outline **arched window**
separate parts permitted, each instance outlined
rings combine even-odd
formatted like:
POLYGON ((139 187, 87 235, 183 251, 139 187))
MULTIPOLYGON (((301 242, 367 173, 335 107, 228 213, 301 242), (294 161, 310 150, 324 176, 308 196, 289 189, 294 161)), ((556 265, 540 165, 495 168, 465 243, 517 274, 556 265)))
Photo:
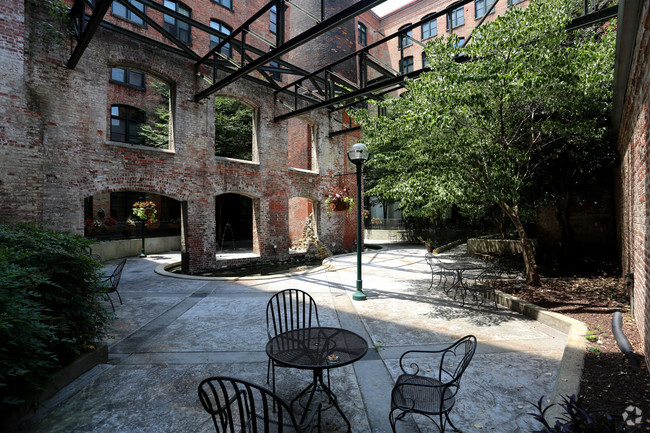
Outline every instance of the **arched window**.
MULTIPOLYGON (((183 42, 187 44, 191 44, 191 29, 189 23, 179 20, 169 15, 165 14, 163 19, 164 23, 164 29, 183 42)), ((191 17, 191 9, 188 7, 178 2, 171 0, 164 0, 164 6, 187 17, 191 17)))
MULTIPOLYGON (((224 23, 220 21, 216 20, 210 20, 210 27, 225 35, 230 35, 232 29, 224 23)), ((224 38, 214 35, 210 35, 210 49, 212 49, 221 42, 224 38)), ((232 49, 230 43, 223 45, 220 51, 222 54, 228 57, 232 57, 232 49)))
POLYGON ((215 156, 232 158, 253 161, 255 153, 254 128, 253 116, 254 112, 252 108, 241 102, 232 98, 217 96, 215 100, 215 156))
POLYGON ((358 25, 358 41, 359 45, 364 46, 368 45, 367 44, 367 28, 363 23, 359 22, 358 25))
POLYGON ((426 39, 437 36, 437 20, 438 19, 434 18, 422 24, 421 29, 421 35, 423 40, 426 39))
MULTIPOLYGON (((402 32, 398 41, 399 48, 402 49, 406 47, 410 46, 413 44, 412 35, 412 30, 409 30, 405 32, 402 32)), ((398 31, 401 31, 409 26, 410 26, 410 23, 399 28, 398 31)))
POLYGON ((123 105, 111 105, 110 141, 113 141, 134 144, 144 144, 144 138, 140 133, 142 128, 145 123, 145 115, 144 111, 134 107, 123 105))
POLYGON ((453 10, 447 14, 447 31, 460 26, 464 24, 464 7, 462 6, 453 10))

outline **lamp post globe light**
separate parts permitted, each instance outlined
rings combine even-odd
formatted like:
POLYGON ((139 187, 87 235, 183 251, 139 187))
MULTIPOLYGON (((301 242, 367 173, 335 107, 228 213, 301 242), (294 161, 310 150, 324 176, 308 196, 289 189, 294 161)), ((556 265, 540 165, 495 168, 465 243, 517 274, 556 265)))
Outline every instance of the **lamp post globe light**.
POLYGON ((347 153, 348 158, 356 167, 357 197, 357 272, 356 291, 353 296, 353 300, 366 300, 366 296, 363 292, 362 287, 362 264, 361 260, 362 244, 361 221, 363 201, 362 202, 361 183, 361 179, 362 167, 365 161, 369 160, 369 153, 365 144, 361 143, 355 143, 347 153))

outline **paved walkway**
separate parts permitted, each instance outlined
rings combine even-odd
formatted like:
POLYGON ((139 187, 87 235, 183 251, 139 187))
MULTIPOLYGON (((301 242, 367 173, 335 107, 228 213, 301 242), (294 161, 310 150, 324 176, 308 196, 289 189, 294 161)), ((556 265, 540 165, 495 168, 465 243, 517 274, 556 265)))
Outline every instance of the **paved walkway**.
MULTIPOLYGON (((244 279, 225 281, 172 278, 154 273, 154 268, 181 260, 177 252, 128 259, 119 288, 125 305, 116 304, 118 320, 114 323, 114 337, 109 342, 109 363, 95 367, 51 399, 33 420, 40 420, 26 430, 32 432, 175 432, 213 432, 210 419, 202 410, 196 391, 199 381, 211 375, 230 375, 261 384, 266 381, 266 353, 265 306, 272 293, 289 287, 308 291, 317 301, 322 326, 342 326, 365 336, 370 348, 364 360, 332 371, 332 386, 343 409, 351 421, 354 433, 390 432, 388 418, 390 389, 397 375, 399 356, 407 349, 436 347, 471 333, 479 339, 478 349, 464 377, 451 420, 465 432, 528 432, 536 425, 528 414, 530 402, 553 393, 568 335, 503 307, 462 306, 436 289, 429 292, 430 274, 422 247, 390 246, 363 255, 363 282, 368 301, 352 301, 356 278, 356 255, 335 256, 328 267, 314 273, 271 279, 244 279)), ((311 380, 309 371, 279 368, 277 381, 279 393, 288 399, 311 380)), ((343 432, 343 424, 333 409, 323 412, 324 432, 343 432)), ((399 424, 399 432, 411 433, 434 431, 425 422, 410 420, 399 424)), ((461 251, 457 249, 440 255, 451 260, 461 251)), ((107 264, 107 270, 112 270, 117 261, 107 264)))

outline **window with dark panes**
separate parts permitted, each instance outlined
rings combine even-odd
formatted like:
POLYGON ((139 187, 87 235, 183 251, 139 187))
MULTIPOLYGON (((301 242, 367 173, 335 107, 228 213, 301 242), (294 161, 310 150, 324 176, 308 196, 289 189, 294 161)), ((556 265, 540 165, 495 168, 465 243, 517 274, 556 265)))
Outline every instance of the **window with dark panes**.
POLYGON ((141 129, 145 122, 145 115, 144 111, 137 108, 124 105, 111 105, 110 141, 113 141, 134 144, 144 144, 144 138, 140 133, 141 129))
POLYGON ((458 47, 463 47, 465 43, 465 38, 463 37, 461 37, 455 45, 458 47))
MULTIPOLYGON (((226 35, 230 35, 231 30, 228 26, 221 22, 216 20, 210 20, 210 27, 226 35)), ((226 43, 221 49, 220 52, 228 57, 232 57, 232 49, 230 43, 226 43)), ((210 35, 210 49, 212 49, 224 39, 215 35, 210 35)))
POLYGON ((437 19, 433 19, 431 20, 426 22, 421 26, 422 38, 423 40, 428 38, 435 37, 437 34, 437 19))
POLYGON ((358 25, 358 43, 362 46, 366 46, 367 44, 367 28, 364 24, 359 22, 358 25))
POLYGON ((213 0, 213 1, 222 6, 228 9, 233 9, 233 1, 231 0, 213 0))
POLYGON ((429 67, 429 62, 425 52, 422 52, 422 67, 424 68, 429 67))
POLYGON ((272 6, 270 10, 270 32, 274 34, 278 33, 277 32, 277 10, 276 6, 272 6))
MULTIPOLYGON (((475 0, 475 18, 479 18, 483 17, 486 13, 487 10, 492 7, 496 0, 475 0)), ((495 13, 494 8, 491 12, 491 14, 495 13)))
MULTIPOLYGON (((399 39, 399 48, 401 49, 412 45, 413 44, 412 35, 412 30, 407 30, 409 31, 402 32, 399 39)), ((408 27, 410 24, 406 24, 408 25, 402 26, 397 30, 401 32, 404 29, 408 27)))
MULTIPOLYGON (((184 43, 191 44, 191 31, 189 23, 180 20, 170 15, 165 14, 163 18, 163 28, 184 43)), ((191 9, 175 1, 169 0, 164 0, 164 6, 186 17, 191 17, 191 9)))
POLYGON ((462 6, 458 8, 451 11, 447 16, 447 28, 448 30, 459 26, 464 25, 464 9, 462 6))
POLYGON ((402 74, 406 74, 412 72, 413 70, 413 57, 411 56, 407 56, 409 57, 406 57, 400 61, 400 71, 402 74))
POLYGON ((508 0, 508 6, 512 6, 523 2, 525 0, 508 0))
MULTIPOLYGON (((114 1, 112 4, 112 15, 114 15, 140 25, 144 25, 144 21, 134 13, 121 3, 114 1)), ((139 10, 145 13, 145 8, 144 4, 136 0, 129 0, 129 3, 139 10)))
POLYGON ((123 68, 111 68, 111 82, 117 83, 140 89, 145 91, 145 74, 141 72, 123 68))

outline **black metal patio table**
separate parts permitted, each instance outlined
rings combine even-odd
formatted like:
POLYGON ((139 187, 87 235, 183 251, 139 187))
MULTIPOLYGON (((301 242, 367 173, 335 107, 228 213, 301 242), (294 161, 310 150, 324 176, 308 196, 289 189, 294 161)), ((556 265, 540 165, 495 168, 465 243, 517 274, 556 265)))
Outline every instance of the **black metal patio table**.
MULTIPOLYGON (((312 383, 300 392, 291 402, 291 407, 309 392, 305 408, 310 406, 317 388, 321 389, 327 396, 332 405, 340 414, 348 426, 348 433, 351 433, 351 424, 338 404, 337 396, 333 392, 323 381, 323 371, 348 365, 360 359, 367 353, 368 347, 366 340, 354 332, 342 328, 324 327, 314 327, 291 330, 273 337, 266 345, 266 351, 269 357, 281 364, 300 369, 308 369, 313 371, 313 378, 312 383)), ((307 411, 304 411, 301 422, 305 419, 307 411)))
POLYGON ((453 299, 460 295, 462 301, 462 305, 464 306, 467 293, 472 291, 465 280, 464 273, 467 271, 479 271, 479 274, 485 271, 487 267, 468 261, 460 261, 449 263, 444 263, 440 261, 439 266, 443 269, 455 273, 453 282, 448 289, 443 286, 443 290, 447 293, 453 290, 454 292, 453 299))

